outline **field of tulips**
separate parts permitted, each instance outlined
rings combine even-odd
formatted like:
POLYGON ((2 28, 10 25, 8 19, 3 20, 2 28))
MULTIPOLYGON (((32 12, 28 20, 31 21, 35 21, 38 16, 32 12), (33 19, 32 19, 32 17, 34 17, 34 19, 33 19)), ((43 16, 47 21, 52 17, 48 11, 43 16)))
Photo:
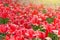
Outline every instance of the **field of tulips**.
POLYGON ((21 5, 15 2, 16 3, 12 3, 12 2, 7 0, 7 1, 4 2, 0 1, 0 40, 60 40, 60 7, 57 7, 54 9, 50 7, 47 8, 42 4, 38 6, 39 5, 32 4, 26 5, 28 6, 21 5))

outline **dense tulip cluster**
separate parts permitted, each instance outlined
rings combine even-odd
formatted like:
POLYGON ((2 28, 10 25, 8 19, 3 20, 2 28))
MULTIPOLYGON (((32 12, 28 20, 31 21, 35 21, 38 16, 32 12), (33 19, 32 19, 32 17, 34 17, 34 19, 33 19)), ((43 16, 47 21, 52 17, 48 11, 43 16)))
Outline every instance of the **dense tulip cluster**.
POLYGON ((6 3, 0 2, 0 38, 2 38, 4 40, 58 40, 58 38, 60 35, 60 8, 59 7, 55 9, 51 8, 46 8, 42 5, 38 5, 40 6, 29 4, 31 5, 26 6, 14 3, 10 3, 4 2, 6 3))

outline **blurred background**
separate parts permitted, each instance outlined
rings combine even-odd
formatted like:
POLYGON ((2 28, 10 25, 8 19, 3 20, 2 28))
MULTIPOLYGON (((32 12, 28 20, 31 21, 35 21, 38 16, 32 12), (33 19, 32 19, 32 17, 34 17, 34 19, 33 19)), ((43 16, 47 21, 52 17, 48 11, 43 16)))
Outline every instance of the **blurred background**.
POLYGON ((30 3, 37 4, 38 5, 43 4, 47 7, 54 7, 54 8, 58 6, 60 6, 60 0, 12 0, 17 2, 19 2, 17 3, 28 5, 30 3))

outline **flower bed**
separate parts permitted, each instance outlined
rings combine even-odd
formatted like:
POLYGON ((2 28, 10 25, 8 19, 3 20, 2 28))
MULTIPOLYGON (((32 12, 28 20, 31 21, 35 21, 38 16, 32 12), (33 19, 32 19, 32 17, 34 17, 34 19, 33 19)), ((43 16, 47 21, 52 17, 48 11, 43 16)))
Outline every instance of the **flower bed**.
POLYGON ((60 7, 56 8, 57 9, 49 8, 45 8, 44 5, 39 5, 39 6, 31 4, 27 6, 20 5, 20 4, 8 2, 0 2, 0 39, 3 40, 1 39, 6 40, 60 40, 58 39, 60 36, 60 7))

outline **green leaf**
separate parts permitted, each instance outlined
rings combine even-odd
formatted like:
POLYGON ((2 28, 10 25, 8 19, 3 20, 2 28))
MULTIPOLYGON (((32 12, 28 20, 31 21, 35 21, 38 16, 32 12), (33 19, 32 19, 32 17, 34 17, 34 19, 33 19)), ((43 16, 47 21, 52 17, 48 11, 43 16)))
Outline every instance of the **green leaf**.
POLYGON ((39 27, 35 25, 32 25, 33 30, 35 30, 35 31, 39 29, 39 27))
POLYGON ((48 23, 52 23, 54 20, 54 18, 46 18, 46 20, 48 23))
POLYGON ((34 38, 31 40, 42 40, 39 38, 34 38))
POLYGON ((0 24, 5 24, 10 20, 7 18, 1 18, 0 16, 0 24))
POLYGON ((51 38, 53 39, 51 40, 58 40, 58 36, 56 34, 50 33, 47 35, 51 38))
POLYGON ((0 24, 3 24, 3 18, 0 18, 0 24))
POLYGON ((39 28, 39 29, 41 32, 45 32, 45 30, 41 24, 39 28))
POLYGON ((4 38, 6 35, 7 34, 0 33, 0 38, 4 38))
POLYGON ((8 7, 9 6, 8 3, 4 3, 4 6, 8 7))
POLYGON ((3 40, 5 38, 6 34, 0 33, 0 40, 3 40))
POLYGON ((45 29, 44 29, 40 27, 40 31, 45 32, 45 29))
POLYGON ((47 12, 46 11, 44 8, 42 11, 43 14, 47 12))
POLYGON ((6 24, 9 20, 10 19, 6 18, 5 17, 3 25, 4 24, 6 24))
POLYGON ((41 30, 39 31, 45 32, 45 29, 43 29, 43 26, 39 25, 41 26, 32 25, 33 30, 36 30, 34 31, 39 30, 41 30))

